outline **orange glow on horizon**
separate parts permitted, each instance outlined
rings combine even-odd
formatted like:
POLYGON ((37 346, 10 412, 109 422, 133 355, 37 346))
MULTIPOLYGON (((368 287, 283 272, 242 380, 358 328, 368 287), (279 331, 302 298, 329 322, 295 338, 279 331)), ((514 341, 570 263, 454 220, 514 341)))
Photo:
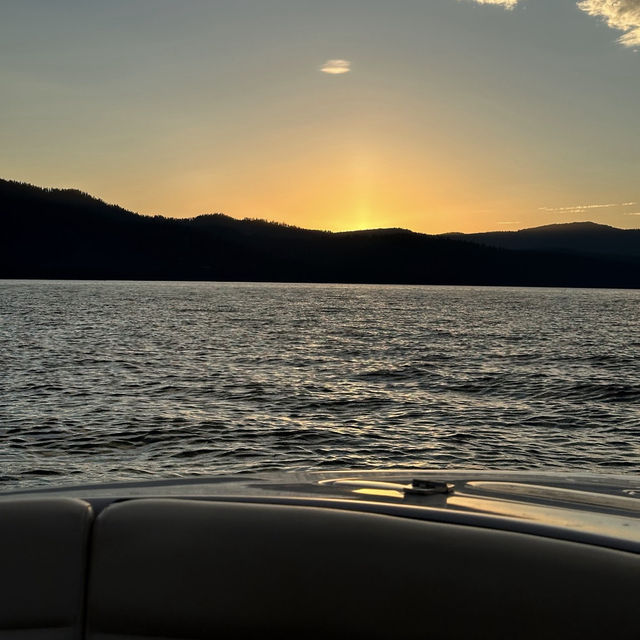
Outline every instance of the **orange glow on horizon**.
MULTIPOLYGON (((81 183, 66 179, 33 180, 44 186, 71 186, 138 213, 183 218, 217 211, 237 219, 255 218, 302 227, 335 232, 383 228, 402 228, 421 233, 504 231, 588 219, 623 228, 634 228, 640 218, 622 214, 621 209, 591 208, 580 211, 570 205, 578 201, 571 185, 545 193, 541 177, 524 184, 498 144, 490 154, 479 149, 465 154, 454 138, 433 133, 429 142, 412 148, 409 132, 396 131, 396 137, 382 131, 374 138, 371 124, 359 130, 346 126, 334 131, 293 129, 279 139, 268 136, 260 144, 240 145, 219 163, 211 162, 207 148, 194 148, 188 167, 142 165, 143 175, 132 173, 123 179, 123 167, 115 164, 112 171, 86 177, 81 183)), ((629 203, 634 194, 611 191, 598 196, 600 203, 629 203)), ((595 196, 586 197, 579 202, 594 202, 595 196)))

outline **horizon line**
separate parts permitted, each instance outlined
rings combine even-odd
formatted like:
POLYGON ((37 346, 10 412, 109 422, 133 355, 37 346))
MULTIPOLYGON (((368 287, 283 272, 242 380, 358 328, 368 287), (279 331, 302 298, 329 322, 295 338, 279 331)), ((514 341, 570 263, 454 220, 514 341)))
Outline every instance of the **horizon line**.
POLYGON ((118 204, 109 202, 77 187, 62 187, 40 186, 24 181, 14 179, 0 178, 0 181, 49 192, 65 192, 78 193, 108 206, 118 208, 125 212, 147 218, 159 218, 177 221, 192 221, 202 217, 211 216, 222 216, 238 222, 258 222, 305 231, 333 234, 393 231, 400 231, 419 235, 434 236, 463 235, 461 236, 497 233, 503 234, 561 226, 590 225, 624 231, 640 231, 640 227, 630 228, 623 228, 604 223, 587 220, 564 222, 555 222, 529 227, 522 227, 514 230, 490 229, 485 231, 467 232, 453 230, 439 233, 428 233, 403 227, 378 227, 335 230, 304 227, 284 222, 264 218, 245 216, 240 218, 223 212, 206 212, 184 217, 179 217, 156 213, 143 213, 128 209, 118 204))

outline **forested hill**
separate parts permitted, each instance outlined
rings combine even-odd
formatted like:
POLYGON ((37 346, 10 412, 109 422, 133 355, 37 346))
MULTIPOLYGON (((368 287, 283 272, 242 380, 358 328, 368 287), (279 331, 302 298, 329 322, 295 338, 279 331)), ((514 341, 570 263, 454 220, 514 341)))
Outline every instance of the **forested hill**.
POLYGON ((0 278, 156 279, 327 282, 555 286, 640 287, 640 263, 634 248, 602 255, 563 245, 559 251, 544 247, 498 248, 464 235, 434 236, 396 229, 336 233, 308 230, 257 220, 237 220, 221 214, 202 215, 188 220, 138 215, 75 190, 44 189, 17 182, 0 180, 0 278))
POLYGON ((467 234, 450 233, 439 237, 461 239, 494 247, 517 250, 556 251, 603 255, 618 257, 634 257, 640 259, 640 229, 626 230, 591 222, 574 222, 576 223, 555 224, 515 231, 504 231, 467 234))

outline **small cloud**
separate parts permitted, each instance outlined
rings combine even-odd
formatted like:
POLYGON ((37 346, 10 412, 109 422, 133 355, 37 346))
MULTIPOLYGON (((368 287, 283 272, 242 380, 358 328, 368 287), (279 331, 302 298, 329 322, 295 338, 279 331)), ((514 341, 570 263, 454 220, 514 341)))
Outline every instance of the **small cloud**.
POLYGON ((640 0, 581 0, 576 4, 581 10, 592 16, 602 18, 610 28, 625 32, 619 39, 620 43, 628 47, 635 47, 640 45, 640 0))
POLYGON ((512 9, 517 6, 519 0, 471 0, 478 4, 485 5, 496 5, 501 6, 507 9, 512 9))
POLYGON ((628 213, 625 213, 625 215, 636 216, 640 216, 640 212, 632 212, 628 213))
POLYGON ((336 75, 348 73, 351 69, 351 62, 347 60, 339 59, 330 59, 325 62, 321 68, 320 66, 320 71, 329 74, 336 75))
POLYGON ((519 224, 520 222, 519 220, 516 220, 512 221, 498 221, 497 224, 502 225, 510 225, 519 224))

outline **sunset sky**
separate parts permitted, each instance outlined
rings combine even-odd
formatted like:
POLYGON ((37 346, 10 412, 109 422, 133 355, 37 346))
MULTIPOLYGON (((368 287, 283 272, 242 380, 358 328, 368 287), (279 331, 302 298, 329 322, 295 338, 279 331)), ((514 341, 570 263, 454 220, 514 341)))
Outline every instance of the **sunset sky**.
POLYGON ((640 228, 640 0, 236 0, 4 0, 0 6, 0 177, 46 186, 73 187, 140 213, 183 217, 221 211, 236 218, 257 217, 312 228, 339 230, 379 227, 403 227, 425 232, 507 230, 559 222, 591 220, 626 228, 640 228))

